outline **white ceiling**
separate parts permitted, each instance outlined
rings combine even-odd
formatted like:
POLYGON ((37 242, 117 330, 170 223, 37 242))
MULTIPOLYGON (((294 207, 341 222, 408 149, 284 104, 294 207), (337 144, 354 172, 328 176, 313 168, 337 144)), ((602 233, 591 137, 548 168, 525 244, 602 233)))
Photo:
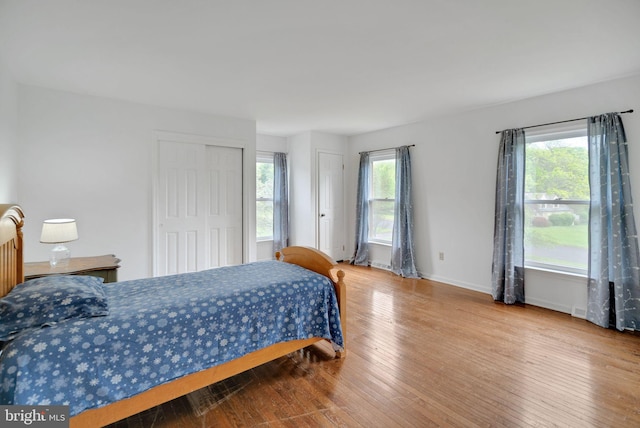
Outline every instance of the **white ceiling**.
POLYGON ((161 106, 256 120, 259 133, 285 136, 312 130, 351 135, 543 94, 640 73, 640 0, 183 0, 0 0, 0 60, 18 82, 22 83, 161 106))

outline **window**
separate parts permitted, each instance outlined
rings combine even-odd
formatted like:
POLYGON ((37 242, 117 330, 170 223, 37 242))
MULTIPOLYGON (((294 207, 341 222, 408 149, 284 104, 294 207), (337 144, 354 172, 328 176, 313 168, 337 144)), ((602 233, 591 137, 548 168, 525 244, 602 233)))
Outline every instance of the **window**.
POLYGON ((256 229, 258 241, 273 240, 273 202, 274 170, 273 157, 270 155, 258 155, 256 165, 256 229))
POLYGON ((525 265, 581 274, 586 274, 588 259, 588 222, 590 193, 588 173, 589 163, 586 125, 562 130, 533 132, 526 135, 525 194, 525 265))
POLYGON ((371 184, 369 206, 369 241, 378 243, 391 244, 394 219, 395 191, 395 152, 390 152, 386 151, 370 156, 371 168, 371 184))

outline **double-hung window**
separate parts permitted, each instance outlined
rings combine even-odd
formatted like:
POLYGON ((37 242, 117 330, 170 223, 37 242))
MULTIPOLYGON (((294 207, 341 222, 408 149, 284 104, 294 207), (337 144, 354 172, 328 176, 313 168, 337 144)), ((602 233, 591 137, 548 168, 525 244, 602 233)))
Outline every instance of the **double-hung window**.
POLYGON ((256 164, 256 229, 258 241, 273 240, 273 206, 274 184, 274 170, 273 155, 269 154, 258 154, 256 164))
POLYGON ((385 244, 391 244, 394 219, 395 191, 395 150, 379 152, 370 155, 371 169, 371 178, 370 182, 371 186, 369 193, 369 242, 385 244))
POLYGON ((580 274, 586 274, 588 261, 588 222, 590 193, 588 173, 589 163, 586 123, 578 126, 552 130, 526 130, 525 190, 525 266, 535 267, 580 274))

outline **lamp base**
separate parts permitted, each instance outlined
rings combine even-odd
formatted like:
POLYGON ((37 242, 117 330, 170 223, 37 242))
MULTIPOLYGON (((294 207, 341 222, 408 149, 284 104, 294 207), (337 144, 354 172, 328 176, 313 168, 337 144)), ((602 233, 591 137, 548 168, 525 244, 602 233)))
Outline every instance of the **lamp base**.
POLYGON ((50 258, 50 264, 52 268, 59 267, 64 267, 68 266, 69 262, 70 255, 70 251, 65 245, 61 244, 57 244, 51 251, 50 258))

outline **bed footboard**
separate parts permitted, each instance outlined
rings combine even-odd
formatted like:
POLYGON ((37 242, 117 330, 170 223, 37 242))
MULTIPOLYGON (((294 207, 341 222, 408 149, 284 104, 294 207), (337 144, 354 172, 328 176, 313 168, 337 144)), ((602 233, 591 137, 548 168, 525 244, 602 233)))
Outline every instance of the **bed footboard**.
POLYGON ((336 358, 343 358, 346 354, 346 344, 347 340, 346 325, 347 316, 346 309, 347 304, 346 297, 346 285, 344 281, 345 273, 339 269, 337 263, 324 253, 314 248, 299 246, 284 247, 281 251, 276 252, 276 260, 299 265, 329 278, 333 281, 340 310, 340 318, 342 321, 342 329, 344 344, 344 350, 336 353, 336 358))

